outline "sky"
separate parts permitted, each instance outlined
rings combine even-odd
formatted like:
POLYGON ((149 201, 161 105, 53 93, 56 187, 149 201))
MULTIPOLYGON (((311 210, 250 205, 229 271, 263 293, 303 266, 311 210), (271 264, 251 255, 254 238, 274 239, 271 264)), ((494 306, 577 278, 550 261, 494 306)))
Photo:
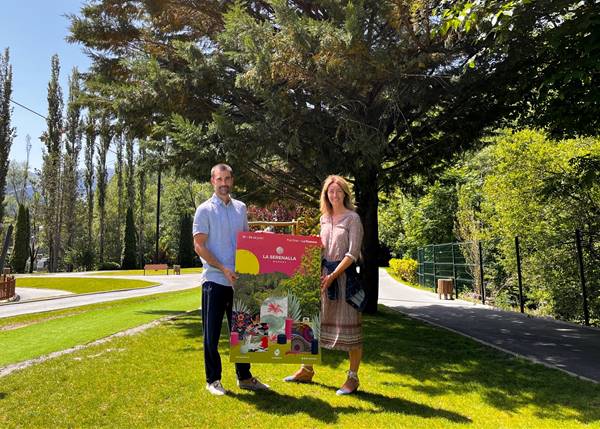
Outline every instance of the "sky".
MULTIPOLYGON (((69 21, 65 14, 78 14, 83 0, 2 0, 0 11, 0 48, 3 52, 7 46, 10 50, 10 62, 13 68, 13 90, 12 99, 45 116, 47 115, 47 87, 50 76, 50 62, 53 54, 58 54, 60 61, 60 82, 65 103, 68 95, 68 87, 67 80, 73 67, 77 66, 80 71, 86 71, 91 62, 83 52, 81 45, 70 44, 64 39, 68 34, 69 21)), ((13 143, 10 154, 10 160, 26 161, 26 135, 30 134, 32 146, 29 165, 33 168, 42 168, 42 142, 38 139, 46 128, 46 123, 44 119, 18 106, 13 104, 12 124, 16 129, 17 136, 13 143)))

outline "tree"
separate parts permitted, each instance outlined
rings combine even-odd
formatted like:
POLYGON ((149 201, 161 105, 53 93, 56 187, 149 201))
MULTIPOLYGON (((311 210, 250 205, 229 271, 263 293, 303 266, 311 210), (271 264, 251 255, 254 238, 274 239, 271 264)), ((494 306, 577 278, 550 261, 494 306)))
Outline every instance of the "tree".
POLYGON ((11 262, 10 264, 14 272, 19 273, 24 273, 27 260, 29 256, 30 226, 29 213, 25 206, 21 204, 19 204, 13 251, 11 255, 11 262))
POLYGON ((126 134, 126 139, 125 143, 126 149, 126 181, 127 199, 127 203, 128 207, 134 209, 135 205, 135 180, 134 139, 128 134, 126 134))
MULTIPOLYGON (((227 159, 238 173, 238 183, 245 184, 258 195, 282 195, 315 204, 321 182, 327 174, 335 172, 351 177, 365 233, 363 249, 369 292, 369 312, 377 309, 378 192, 396 183, 408 184, 414 175, 433 176, 453 154, 471 146, 489 125, 525 108, 517 101, 534 87, 520 76, 534 74, 540 59, 539 34, 546 36, 562 26, 559 18, 574 1, 525 2, 515 10, 514 28, 505 39, 494 38, 497 21, 476 23, 466 31, 459 27, 466 2, 409 0, 401 2, 381 1, 311 3, 303 1, 235 2, 210 3, 198 8, 183 0, 165 4, 129 1, 127 8, 112 7, 112 0, 92 2, 82 9, 82 17, 72 17, 71 38, 94 51, 95 72, 89 76, 88 87, 94 103, 110 102, 113 109, 137 127, 142 117, 147 124, 157 123, 149 134, 166 131, 171 137, 170 163, 196 178, 218 160, 227 159)), ((501 1, 478 1, 483 15, 511 13, 501 1)))
POLYGON ((134 217, 132 208, 128 206, 126 217, 125 229, 121 262, 121 269, 133 269, 138 267, 137 260, 137 252, 136 245, 137 239, 135 229, 134 217))
POLYGON ((92 238, 93 217, 94 205, 94 191, 93 187, 94 181, 94 167, 93 160, 95 147, 96 131, 96 125, 95 120, 91 114, 88 114, 87 120, 85 126, 86 145, 85 148, 85 163, 84 184, 86 193, 87 209, 87 236, 88 242, 91 246, 92 238))
POLYGON ((15 128, 11 126, 11 121, 12 109, 10 105, 10 101, 12 94, 12 66, 9 61, 9 49, 6 48, 0 58, 0 225, 2 224, 4 213, 4 200, 6 188, 6 180, 9 164, 9 157, 10 151, 15 135, 15 128))
POLYGON ((117 218, 116 225, 117 239, 120 240, 122 239, 121 230, 122 232, 123 216, 123 149, 124 143, 123 139, 124 137, 121 131, 116 138, 116 149, 115 174, 117 178, 117 218))
POLYGON ((145 235, 144 231, 145 227, 146 192, 146 171, 145 167, 146 155, 145 148, 140 144, 138 158, 138 165, 139 167, 137 171, 138 178, 139 216, 138 224, 139 232, 138 236, 139 238, 139 244, 138 248, 139 252, 139 263, 142 267, 145 263, 144 251, 145 247, 145 235))
POLYGON ((108 176, 106 166, 106 157, 111 144, 112 136, 112 131, 108 116, 105 113, 100 120, 99 131, 99 141, 97 157, 97 171, 96 175, 97 183, 97 196, 98 208, 99 230, 99 263, 103 264, 105 256, 105 239, 106 227, 105 223, 106 215, 106 192, 108 176))
POLYGON ((43 182, 42 193, 44 200, 44 228, 49 255, 49 271, 54 272, 58 270, 60 256, 62 215, 61 188, 62 133, 63 129, 62 111, 63 107, 62 91, 59 82, 60 65, 58 56, 54 55, 51 60, 51 78, 48 85, 48 93, 47 97, 48 103, 47 130, 41 138, 47 147, 44 156, 42 175, 43 182))
POLYGON ((192 267, 193 265, 195 255, 192 231, 193 222, 192 217, 188 214, 181 216, 180 221, 179 250, 177 260, 178 264, 182 267, 192 267))
MULTIPOLYGON (((77 103, 77 99, 81 90, 79 82, 80 80, 78 69, 74 68, 68 82, 69 84, 69 92, 66 119, 66 129, 65 150, 63 172, 63 212, 68 215, 65 218, 65 251, 68 252, 73 246, 75 241, 77 224, 76 220, 75 211, 79 193, 78 184, 79 179, 78 170, 79 154, 81 149, 83 125, 81 119, 81 107, 77 103)), ((67 271, 71 271, 73 267, 69 266, 67 271)))

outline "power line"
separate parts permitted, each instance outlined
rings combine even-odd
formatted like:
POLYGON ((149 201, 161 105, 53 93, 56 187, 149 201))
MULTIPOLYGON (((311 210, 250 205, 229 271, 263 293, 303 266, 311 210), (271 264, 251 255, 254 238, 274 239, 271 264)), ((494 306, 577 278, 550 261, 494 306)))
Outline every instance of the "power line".
POLYGON ((44 119, 47 120, 47 118, 43 115, 24 105, 15 101, 16 100, 10 99, 9 98, 10 102, 11 102, 17 105, 22 108, 23 108, 36 115, 39 116, 44 119))
MULTIPOLYGON (((18 106, 42 118, 45 120, 49 120, 48 119, 47 117, 28 107, 14 100, 9 98, 9 101, 18 106)), ((112 153, 116 155, 118 154, 113 150, 109 148, 108 151, 112 153)))

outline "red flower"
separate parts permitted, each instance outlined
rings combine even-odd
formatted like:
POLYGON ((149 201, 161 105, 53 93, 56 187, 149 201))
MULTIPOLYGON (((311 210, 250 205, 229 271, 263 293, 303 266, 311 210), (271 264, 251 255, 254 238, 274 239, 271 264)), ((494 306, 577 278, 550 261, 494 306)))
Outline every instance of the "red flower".
POLYGON ((269 303, 268 306, 268 311, 271 313, 277 314, 278 313, 283 313, 283 309, 282 308, 279 304, 275 303, 269 303))

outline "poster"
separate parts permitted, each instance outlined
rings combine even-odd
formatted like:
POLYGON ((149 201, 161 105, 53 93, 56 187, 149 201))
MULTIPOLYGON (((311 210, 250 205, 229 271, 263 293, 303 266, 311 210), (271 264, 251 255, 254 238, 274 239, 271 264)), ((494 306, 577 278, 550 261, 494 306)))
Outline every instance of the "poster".
POLYGON ((233 320, 230 336, 230 361, 254 363, 300 363, 313 364, 320 363, 321 357, 319 342, 320 314, 320 280, 321 242, 319 237, 253 232, 240 232, 237 238, 236 263, 235 270, 239 276, 234 289, 233 320))

